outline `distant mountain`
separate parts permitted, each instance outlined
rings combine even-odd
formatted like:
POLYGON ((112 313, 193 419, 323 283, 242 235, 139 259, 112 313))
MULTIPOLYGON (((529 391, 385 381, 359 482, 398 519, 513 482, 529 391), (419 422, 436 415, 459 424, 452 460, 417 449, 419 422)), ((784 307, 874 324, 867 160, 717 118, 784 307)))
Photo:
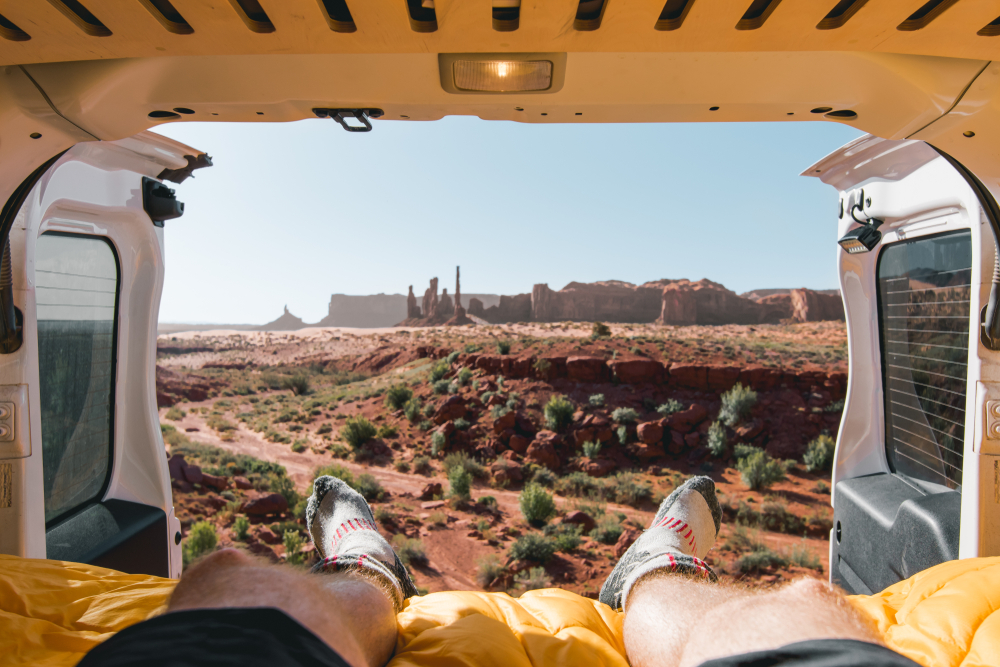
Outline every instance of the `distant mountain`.
MULTIPOLYGON (((756 301, 769 296, 790 294, 792 289, 758 289, 740 294, 741 297, 750 299, 756 301)), ((840 289, 829 289, 825 290, 811 290, 819 294, 834 296, 840 296, 840 289)))

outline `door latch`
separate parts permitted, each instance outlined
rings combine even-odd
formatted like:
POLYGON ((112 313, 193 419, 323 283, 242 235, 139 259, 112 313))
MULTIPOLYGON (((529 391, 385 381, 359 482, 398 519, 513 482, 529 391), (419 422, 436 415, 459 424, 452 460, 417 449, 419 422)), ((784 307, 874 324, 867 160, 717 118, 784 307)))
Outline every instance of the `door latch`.
POLYGON ((383 110, 374 108, 362 109, 340 109, 314 108, 313 111, 318 118, 330 118, 336 121, 348 132, 368 132, 372 130, 372 126, 368 119, 373 118, 381 118, 384 114, 383 110), (350 124, 346 120, 352 118, 362 123, 362 125, 350 124))

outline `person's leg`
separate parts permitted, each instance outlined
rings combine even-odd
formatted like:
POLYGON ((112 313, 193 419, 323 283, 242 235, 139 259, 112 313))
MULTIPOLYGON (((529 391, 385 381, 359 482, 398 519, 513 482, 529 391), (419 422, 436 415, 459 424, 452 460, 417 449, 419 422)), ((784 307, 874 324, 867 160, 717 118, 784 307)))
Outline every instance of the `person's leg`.
POLYGON ((829 584, 811 579, 802 579, 776 591, 752 592, 745 588, 708 583, 672 574, 653 573, 638 582, 629 595, 624 622, 624 640, 628 657, 633 667, 693 667, 711 659, 776 648, 802 641, 820 639, 850 639, 877 644, 882 644, 873 630, 829 584))
POLYGON ((396 626, 393 604, 385 589, 378 581, 350 571, 327 574, 311 574, 288 567, 266 563, 236 550, 230 549, 212 553, 188 569, 171 597, 168 612, 202 609, 269 607, 279 609, 316 635, 354 667, 379 667, 387 662, 395 646, 396 626))

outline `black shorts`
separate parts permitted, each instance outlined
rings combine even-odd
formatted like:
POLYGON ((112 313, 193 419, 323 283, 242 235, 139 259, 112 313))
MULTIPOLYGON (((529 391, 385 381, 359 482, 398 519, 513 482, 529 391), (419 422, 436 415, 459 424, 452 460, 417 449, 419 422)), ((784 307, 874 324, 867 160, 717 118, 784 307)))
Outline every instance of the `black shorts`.
MULTIPOLYGON (((77 667, 260 667, 349 667, 348 663, 310 631, 281 611, 271 608, 238 608, 198 610, 169 613, 129 627, 89 652, 77 667)), ((700 667, 920 667, 916 663, 882 646, 853 640, 811 640, 792 644, 776 649, 711 660, 700 667)))

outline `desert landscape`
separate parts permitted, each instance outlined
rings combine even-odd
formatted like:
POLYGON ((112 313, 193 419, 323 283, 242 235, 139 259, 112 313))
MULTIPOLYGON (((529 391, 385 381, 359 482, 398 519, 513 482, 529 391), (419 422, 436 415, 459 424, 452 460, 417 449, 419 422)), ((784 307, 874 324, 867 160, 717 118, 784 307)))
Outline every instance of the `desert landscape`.
POLYGON ((492 590, 512 593, 555 585, 594 598, 617 559, 651 520, 659 501, 692 474, 709 474, 717 483, 725 513, 723 531, 707 560, 723 578, 766 586, 801 575, 826 578, 831 520, 829 470, 846 387, 847 347, 842 321, 707 325, 627 324, 567 321, 355 329, 321 327, 282 332, 219 330, 161 334, 157 357, 157 390, 177 513, 183 524, 186 562, 220 545, 235 546, 291 566, 308 567, 316 558, 304 526, 304 501, 316 473, 339 475, 369 499, 382 532, 391 540, 422 590, 492 590))

